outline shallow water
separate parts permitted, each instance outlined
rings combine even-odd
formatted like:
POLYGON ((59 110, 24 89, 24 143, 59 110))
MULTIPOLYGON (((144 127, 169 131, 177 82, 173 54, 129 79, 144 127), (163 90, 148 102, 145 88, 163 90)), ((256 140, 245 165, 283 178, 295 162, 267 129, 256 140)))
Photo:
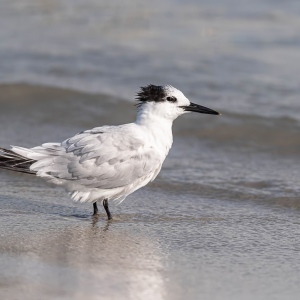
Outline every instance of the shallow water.
MULTIPOLYGON (((206 117, 187 115, 175 123, 174 145, 160 175, 153 183, 131 195, 121 205, 112 207, 114 218, 113 222, 107 222, 104 212, 97 218, 91 218, 92 206, 72 203, 60 188, 54 187, 33 176, 4 171, 0 171, 0 233, 1 299, 48 299, 180 299, 292 299, 298 299, 299 290, 298 277, 300 269, 299 250, 300 234, 298 217, 299 213, 297 153, 277 146, 277 151, 269 151, 266 140, 262 145, 233 139, 227 140, 226 122, 240 120, 235 116, 212 117, 208 126, 206 117)), ((130 121, 134 115, 133 105, 105 95, 91 95, 64 90, 22 85, 1 85, 0 111, 1 145, 17 144, 26 146, 61 140, 85 128, 90 128, 101 123, 121 123, 130 121), (115 108, 119 103, 121 112, 116 112, 115 108)), ((269 125, 260 120, 266 131, 269 125)))
POLYGON ((1 1, 0 8, 0 145, 6 148, 10 145, 33 146, 46 142, 61 141, 82 130, 106 124, 119 124, 133 121, 135 114, 132 101, 138 87, 147 83, 162 84, 167 83, 179 88, 193 101, 223 112, 221 117, 188 114, 174 122, 174 144, 159 176, 152 184, 128 197, 121 205, 112 207, 115 218, 112 222, 106 222, 104 213, 97 219, 91 217, 91 206, 71 203, 63 190, 30 176, 0 170, 0 299, 7 299, 69 299, 275 299, 299 299, 299 253, 300 242, 299 217, 300 102, 299 97, 300 25, 299 21, 300 5, 294 1, 189 1, 150 1, 128 0, 120 2, 84 1, 52 1, 1 1))

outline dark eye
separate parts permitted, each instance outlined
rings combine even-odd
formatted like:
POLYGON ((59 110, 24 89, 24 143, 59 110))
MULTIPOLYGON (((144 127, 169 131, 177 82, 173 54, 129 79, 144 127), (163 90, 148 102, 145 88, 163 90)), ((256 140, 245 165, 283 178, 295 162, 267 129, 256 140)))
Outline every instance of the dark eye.
POLYGON ((168 100, 166 101, 172 102, 176 102, 177 101, 176 97, 172 97, 168 96, 166 99, 168 100))

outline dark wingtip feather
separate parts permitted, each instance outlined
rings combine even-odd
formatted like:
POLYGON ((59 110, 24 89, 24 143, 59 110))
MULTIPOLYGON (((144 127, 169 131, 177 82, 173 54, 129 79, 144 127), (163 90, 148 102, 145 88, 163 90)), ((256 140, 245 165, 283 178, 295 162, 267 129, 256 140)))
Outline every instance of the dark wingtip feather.
POLYGON ((36 174, 36 172, 30 170, 30 166, 35 162, 35 160, 29 159, 18 154, 10 150, 3 148, 0 147, 0 168, 25 173, 32 174, 36 174))

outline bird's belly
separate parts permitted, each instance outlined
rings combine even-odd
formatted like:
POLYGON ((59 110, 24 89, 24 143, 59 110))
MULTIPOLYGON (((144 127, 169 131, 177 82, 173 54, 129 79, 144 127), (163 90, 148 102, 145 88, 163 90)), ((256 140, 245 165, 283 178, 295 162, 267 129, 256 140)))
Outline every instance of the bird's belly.
POLYGON ((115 200, 119 202, 123 201, 127 196, 142 187, 148 184, 155 177, 157 172, 149 172, 148 174, 142 177, 135 180, 131 183, 123 186, 107 189, 100 187, 91 187, 75 181, 61 180, 54 178, 50 179, 51 182, 59 185, 65 188, 69 193, 73 201, 78 202, 90 202, 101 201, 105 199, 111 200, 115 200))

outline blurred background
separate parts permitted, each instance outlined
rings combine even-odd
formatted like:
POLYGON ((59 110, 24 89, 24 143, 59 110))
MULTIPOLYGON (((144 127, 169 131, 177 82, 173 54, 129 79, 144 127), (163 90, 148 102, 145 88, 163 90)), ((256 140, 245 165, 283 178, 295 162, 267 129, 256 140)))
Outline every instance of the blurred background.
POLYGON ((221 112, 221 117, 187 114, 174 123, 174 145, 157 180, 148 187, 132 195, 120 206, 112 208, 117 220, 107 229, 104 219, 91 226, 89 205, 73 205, 63 192, 29 176, 0 171, 1 227, 0 265, 7 271, 0 274, 0 292, 4 299, 27 293, 29 299, 60 297, 82 300, 83 294, 96 299, 120 299, 121 294, 127 299, 199 299, 258 299, 298 299, 300 290, 296 280, 300 270, 298 254, 300 238, 299 223, 300 95, 300 2, 293 0, 222 0, 110 1, 88 0, 0 0, 0 145, 7 148, 10 144, 30 147, 46 142, 59 142, 82 130, 106 124, 119 124, 133 121, 135 116, 134 97, 140 86, 150 84, 170 84, 181 90, 190 100, 221 112), (123 246, 128 250, 123 262, 123 246), (109 283, 104 274, 116 280, 109 283), (107 252, 107 244, 113 250, 107 252), (78 257, 85 258, 74 263, 78 257))

